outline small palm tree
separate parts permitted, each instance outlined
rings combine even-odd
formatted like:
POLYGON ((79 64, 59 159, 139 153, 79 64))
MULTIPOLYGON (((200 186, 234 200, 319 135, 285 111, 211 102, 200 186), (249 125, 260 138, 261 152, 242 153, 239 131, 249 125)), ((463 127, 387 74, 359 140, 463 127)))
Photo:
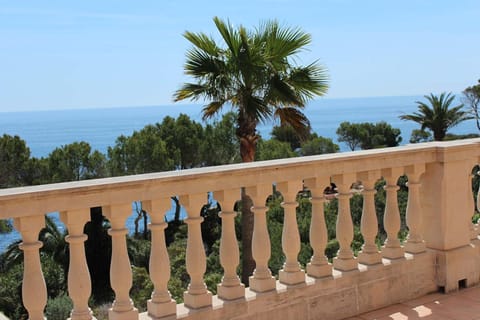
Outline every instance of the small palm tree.
POLYGON ((406 120, 410 120, 419 123, 421 126, 421 130, 429 129, 433 132, 434 140, 439 141, 443 140, 448 130, 466 120, 473 119, 467 112, 462 110, 463 104, 450 108, 450 106, 456 97, 450 93, 441 93, 439 97, 431 93, 429 96, 424 96, 429 102, 430 106, 424 102, 416 101, 418 105, 418 111, 411 114, 401 115, 399 119, 406 120))
MULTIPOLYGON (((213 38, 203 33, 185 32, 184 37, 193 44, 193 48, 188 51, 185 66, 185 73, 196 80, 192 83, 185 83, 174 95, 175 102, 186 99, 208 101, 203 110, 204 120, 213 117, 219 113, 225 105, 229 105, 236 114, 236 134, 239 139, 242 162, 254 161, 257 142, 259 138, 256 128, 259 123, 272 119, 278 119, 282 125, 288 124, 302 135, 309 127, 309 121, 302 112, 308 101, 316 96, 324 95, 328 89, 326 72, 324 67, 315 62, 305 66, 294 65, 295 58, 311 41, 311 36, 297 28, 284 28, 275 21, 269 21, 260 25, 256 30, 250 31, 241 26, 236 29, 215 16, 214 22, 220 34, 224 46, 220 46, 213 38)), ((243 270, 242 281, 248 284, 248 276, 253 270, 255 264, 251 255, 251 239, 253 230, 252 215, 249 211, 250 206, 243 194, 242 218, 243 270)))

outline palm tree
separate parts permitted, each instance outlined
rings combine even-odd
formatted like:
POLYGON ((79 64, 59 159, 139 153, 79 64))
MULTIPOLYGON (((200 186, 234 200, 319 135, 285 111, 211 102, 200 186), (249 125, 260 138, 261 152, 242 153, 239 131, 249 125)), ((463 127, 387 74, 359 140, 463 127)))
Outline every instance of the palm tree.
MULTIPOLYGON (((212 118, 220 112, 225 105, 229 105, 236 114, 236 134, 240 143, 240 152, 243 163, 254 161, 256 146, 259 136, 256 129, 258 124, 272 119, 279 120, 281 125, 289 125, 302 135, 309 127, 309 121, 302 112, 307 102, 316 96, 324 95, 328 89, 326 69, 316 62, 303 66, 295 65, 295 58, 311 41, 311 36, 297 28, 282 27, 275 21, 267 21, 252 31, 241 26, 236 29, 216 16, 213 20, 225 46, 221 47, 213 38, 203 33, 185 32, 184 37, 194 45, 186 54, 185 73, 194 79, 195 83, 185 83, 174 95, 174 100, 178 101, 186 99, 195 100, 201 99, 207 102, 202 111, 204 119, 212 118)), ((253 215, 249 209, 248 199, 242 191, 242 230, 243 264, 242 281, 248 285, 248 277, 253 271, 255 264, 251 255, 251 241, 253 229, 253 215)))
POLYGON ((434 140, 439 141, 443 140, 448 130, 466 120, 473 119, 466 111, 462 111, 463 104, 450 108, 451 103, 455 100, 455 95, 447 94, 444 92, 438 96, 431 94, 428 96, 424 96, 429 102, 430 106, 423 102, 417 101, 418 107, 418 111, 411 114, 401 115, 399 119, 406 120, 410 120, 419 123, 421 126, 421 130, 429 129, 433 132, 434 140))

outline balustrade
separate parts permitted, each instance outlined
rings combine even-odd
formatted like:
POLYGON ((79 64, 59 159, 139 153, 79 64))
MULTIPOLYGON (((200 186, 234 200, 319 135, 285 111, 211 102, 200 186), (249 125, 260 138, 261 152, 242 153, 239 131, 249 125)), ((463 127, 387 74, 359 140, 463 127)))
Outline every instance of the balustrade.
POLYGON ((293 285, 305 282, 305 272, 301 269, 297 258, 301 245, 296 216, 296 209, 298 205, 296 198, 298 193, 302 188, 302 182, 298 180, 296 181, 282 182, 277 185, 277 189, 282 193, 284 200, 281 205, 284 209, 284 219, 282 235, 282 246, 286 259, 282 270, 279 271, 279 281, 288 285, 293 285))
POLYGON ((73 309, 71 313, 71 320, 86 320, 93 319, 92 312, 88 305, 88 301, 91 293, 91 283, 90 276, 86 260, 85 253, 84 244, 88 237, 83 232, 84 227, 90 216, 90 210, 86 208, 84 209, 65 211, 60 214, 61 219, 66 226, 69 234, 65 239, 69 244, 69 250, 70 258, 68 276, 68 285, 69 295, 73 302, 73 309))
POLYGON ((313 250, 313 254, 311 259, 307 266, 307 275, 317 278, 331 276, 332 272, 332 267, 328 262, 327 258, 325 255, 325 250, 328 239, 327 227, 325 221, 324 204, 325 200, 324 193, 324 188, 330 183, 329 178, 325 177, 321 178, 316 178, 306 179, 304 182, 305 186, 310 189, 311 195, 312 213, 309 233, 311 246, 313 250))
POLYGON ((269 184, 261 184, 256 186, 247 188, 246 191, 253 201, 253 205, 252 210, 254 214, 254 226, 252 242, 252 252, 256 265, 253 275, 249 278, 250 289, 254 291, 261 292, 269 291, 275 289, 276 285, 276 281, 271 272, 268 266, 268 262, 270 258, 271 250, 270 240, 266 222, 266 213, 268 209, 265 204, 267 197, 272 193, 272 186, 269 184))
POLYGON ((384 218, 384 226, 387 236, 384 247, 382 249, 382 253, 383 257, 391 259, 404 258, 404 251, 402 246, 398 237, 398 233, 400 230, 401 222, 397 197, 397 191, 399 188, 397 185, 398 178, 402 175, 403 168, 390 168, 382 170, 382 174, 386 182, 385 188, 386 192, 386 198, 384 218))
POLYGON ((151 231, 151 251, 149 265, 150 277, 154 286, 151 298, 147 303, 148 314, 154 318, 160 318, 176 314, 176 302, 172 299, 167 287, 170 276, 170 263, 165 241, 165 231, 167 224, 165 221, 165 213, 170 208, 171 204, 170 198, 163 198, 158 200, 148 200, 143 202, 142 206, 150 216, 151 222, 149 226, 151 231))
POLYGON ((115 293, 115 298, 112 307, 109 311, 109 319, 114 320, 123 320, 136 319, 138 312, 129 296, 129 291, 132 285, 132 272, 126 245, 126 236, 128 231, 125 225, 127 217, 132 214, 132 206, 130 203, 121 205, 112 205, 103 207, 103 212, 110 221, 112 227, 107 231, 112 238, 112 253, 110 274, 111 286, 115 293))
POLYGON ((375 206, 375 202, 374 197, 376 192, 375 185, 376 181, 380 178, 380 172, 377 170, 373 171, 361 172, 357 175, 363 186, 362 194, 363 196, 363 204, 361 222, 361 232, 364 239, 364 243, 358 257, 359 262, 363 264, 370 265, 378 264, 382 262, 382 258, 375 241, 378 231, 378 224, 375 206))
POLYGON ((232 300, 244 297, 245 291, 245 286, 241 283, 236 271, 236 269, 239 264, 239 251, 235 231, 235 224, 234 219, 237 213, 233 211, 234 204, 238 200, 239 194, 238 190, 223 190, 214 193, 216 200, 219 201, 222 207, 222 211, 220 214, 222 221, 222 228, 220 248, 220 261, 224 271, 224 275, 222 279, 222 283, 217 286, 218 297, 227 300, 232 300))
POLYGON ((408 177, 408 196, 406 214, 406 222, 409 229, 409 233, 405 247, 405 251, 416 254, 425 252, 426 248, 422 233, 423 226, 420 190, 421 185, 420 181, 420 177, 425 171, 425 164, 415 164, 417 165, 408 166, 405 171, 408 177))
POLYGON ((112 251, 110 277, 115 296, 108 318, 114 320, 196 318, 227 319, 236 317, 241 320, 269 311, 284 320, 294 313, 303 318, 302 308, 289 312, 284 308, 302 306, 308 313, 328 320, 347 317, 416 295, 424 294, 442 285, 449 291, 464 278, 470 286, 480 281, 478 269, 480 254, 471 244, 478 239, 478 231, 466 222, 474 210, 468 167, 480 154, 477 140, 451 143, 439 143, 334 155, 320 156, 137 176, 17 189, 0 190, 0 218, 14 218, 14 226, 22 234, 24 258, 23 302, 31 320, 42 320, 47 296, 40 260, 38 235, 44 224, 44 212, 58 211, 68 230, 66 240, 70 246, 70 264, 68 274, 68 293, 73 302, 72 320, 94 319, 88 304, 91 288, 84 246, 86 237, 82 230, 89 217, 89 208, 103 204, 103 212, 111 223, 112 251), (139 199, 150 216, 151 248, 149 271, 154 288, 145 313, 141 316, 128 295, 132 285, 132 272, 126 245, 126 219, 132 212, 131 202, 139 199), (165 240, 165 214, 171 206, 170 194, 180 194, 180 203, 186 208, 188 232, 186 252, 186 268, 191 281, 183 294, 185 309, 173 300, 168 289, 171 268, 165 240), (202 238, 200 211, 210 190, 221 206, 222 229, 220 243, 220 262, 224 271, 221 283, 217 285, 217 296, 213 297, 205 284, 206 256, 202 238), (242 187, 252 200, 254 217, 252 251, 256 267, 249 279, 250 289, 246 291, 237 274, 240 256, 235 229, 235 202, 239 200, 242 187), (273 182, 283 195, 284 220, 282 234, 282 246, 285 262, 276 279, 269 268, 271 246, 267 223, 267 198, 271 195, 273 182), (309 236, 313 254, 304 272, 298 260, 301 242, 296 217, 297 195, 305 186, 311 194, 312 209, 309 236), (338 211, 335 226, 339 250, 331 265, 324 254, 328 240, 324 206, 327 200, 323 192, 332 180, 337 186, 338 211), (386 180, 386 202, 383 223, 388 236, 380 252, 376 243, 378 224, 375 208, 375 183, 382 177, 386 180), (360 227, 364 243, 356 259, 351 247, 354 229, 350 208, 351 192, 360 192, 364 199, 360 227), (408 196, 406 219, 409 233, 403 248, 398 235, 401 224, 397 196, 397 179, 404 174, 408 177, 408 196), (380 292, 393 276, 398 277, 391 283, 394 288, 384 295, 371 296, 372 292, 380 292), (343 273, 356 270, 347 274, 355 281, 342 281, 343 273), (351 190, 351 184, 361 181, 362 188, 351 190), (375 272, 375 276, 362 275, 363 272, 375 272), (405 250, 412 259, 403 259, 405 250), (324 313, 331 307, 338 311, 324 313))
POLYGON ((186 256, 186 263, 187 271, 190 277, 190 283, 187 290, 184 294, 184 302, 187 307, 198 308, 209 306, 212 304, 212 296, 211 292, 207 290, 203 277, 206 270, 206 257, 201 234, 201 223, 203 219, 200 215, 201 209, 205 202, 206 194, 194 194, 192 195, 181 195, 180 202, 187 209, 188 217, 185 221, 188 226, 188 234, 186 256))
POLYGON ((353 174, 344 174, 342 175, 336 175, 332 176, 332 179, 336 185, 338 190, 337 199, 338 197, 338 211, 336 229, 336 236, 340 247, 336 257, 334 258, 333 263, 334 268, 343 271, 348 271, 357 269, 357 262, 354 256, 351 248, 351 244, 354 235, 352 219, 350 209, 350 201, 351 193, 350 186, 355 180, 353 174))
POLYGON ((20 248, 24 254, 24 273, 22 287, 22 293, 23 303, 28 312, 30 320, 44 320, 43 313, 47 300, 47 295, 46 286, 41 267, 39 251, 43 244, 38 239, 39 233, 45 224, 44 215, 41 216, 27 216, 14 219, 14 227, 21 233, 22 241, 20 248))

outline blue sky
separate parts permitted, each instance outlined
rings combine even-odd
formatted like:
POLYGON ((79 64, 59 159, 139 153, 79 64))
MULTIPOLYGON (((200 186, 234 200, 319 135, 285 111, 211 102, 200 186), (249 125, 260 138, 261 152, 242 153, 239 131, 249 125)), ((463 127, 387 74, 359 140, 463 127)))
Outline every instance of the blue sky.
POLYGON ((173 92, 188 79, 183 73, 183 65, 189 44, 182 36, 184 31, 204 32, 217 37, 212 20, 215 15, 228 20, 233 24, 254 27, 262 20, 276 19, 284 25, 297 26, 312 35, 313 40, 309 50, 301 55, 299 61, 306 64, 317 59, 328 68, 331 81, 327 98, 417 95, 450 91, 457 93, 480 79, 480 0, 311 0, 292 0, 194 1, 164 0, 158 1, 90 0, 74 1, 30 0, 14 1, 0 0, 0 111, 81 108, 158 105, 171 104, 173 92))

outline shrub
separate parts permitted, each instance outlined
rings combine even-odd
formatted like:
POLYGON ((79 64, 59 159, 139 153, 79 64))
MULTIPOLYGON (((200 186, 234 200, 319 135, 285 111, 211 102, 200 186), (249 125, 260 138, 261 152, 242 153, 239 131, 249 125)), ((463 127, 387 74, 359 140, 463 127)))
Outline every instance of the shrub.
POLYGON ((67 295, 63 294, 53 299, 49 299, 47 303, 45 314, 48 320, 63 320, 69 318, 72 308, 73 308, 73 304, 70 298, 67 295))

